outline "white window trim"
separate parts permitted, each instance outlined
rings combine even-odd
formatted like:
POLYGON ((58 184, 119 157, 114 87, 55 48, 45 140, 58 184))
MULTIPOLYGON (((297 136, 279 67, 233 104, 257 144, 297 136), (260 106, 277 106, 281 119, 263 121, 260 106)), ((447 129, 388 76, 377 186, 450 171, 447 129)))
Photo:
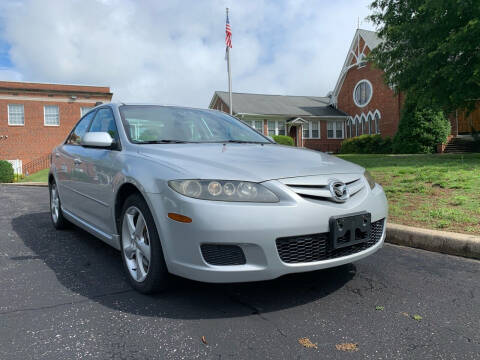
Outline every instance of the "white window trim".
POLYGON ((249 120, 251 119, 246 120, 246 119, 242 121, 244 122, 249 126, 255 130, 259 132, 264 135, 264 120, 262 119, 257 119, 249 120), (261 124, 261 128, 259 129, 258 130, 255 126, 255 122, 260 122, 261 124))
POLYGON ((51 127, 59 127, 60 125, 60 109, 58 105, 44 105, 44 126, 51 127), (47 124, 46 121, 46 114, 45 109, 46 111, 46 106, 56 106, 58 109, 58 124, 47 124))
POLYGON ((25 126, 25 113, 24 104, 7 104, 7 111, 8 121, 7 119, 8 126, 25 126), (10 108, 9 110, 10 105, 22 106, 23 110, 23 124, 12 124, 10 121, 10 108))
POLYGON ((92 110, 95 107, 81 106, 80 109, 80 117, 82 117, 92 110), (90 109, 86 112, 84 113, 86 114, 82 114, 82 110, 83 108, 87 108, 90 109))
POLYGON ((271 136, 269 134, 270 129, 268 127, 268 123, 269 121, 273 121, 275 124, 275 130, 274 128, 275 134, 273 135, 278 136, 279 134, 279 128, 278 126, 279 122, 283 122, 285 125, 284 127, 285 131, 285 135, 287 135, 287 125, 285 120, 267 120, 267 136, 271 136))
MULTIPOLYGON (((309 130, 308 128, 309 133, 308 137, 304 137, 304 139, 321 139, 321 120, 308 120, 308 122, 309 130), (313 137, 312 132, 313 128, 312 126, 312 122, 318 122, 318 137, 313 137)), ((302 135, 303 137, 303 133, 302 131, 302 135)))
POLYGON ((327 138, 330 139, 344 139, 345 137, 345 123, 344 121, 334 120, 329 120, 327 123, 327 138), (328 123, 332 123, 334 124, 333 129, 333 137, 328 136, 328 123), (336 137, 337 125, 337 124, 341 124, 342 136, 343 137, 336 137))
POLYGON ((368 79, 363 79, 359 81, 358 81, 354 88, 352 96, 353 98, 353 100, 356 106, 362 108, 369 104, 373 96, 373 87, 371 83, 368 79), (358 104, 355 97, 356 90, 357 88, 362 82, 366 82, 369 84, 370 88, 370 95, 367 101, 362 105, 358 104))

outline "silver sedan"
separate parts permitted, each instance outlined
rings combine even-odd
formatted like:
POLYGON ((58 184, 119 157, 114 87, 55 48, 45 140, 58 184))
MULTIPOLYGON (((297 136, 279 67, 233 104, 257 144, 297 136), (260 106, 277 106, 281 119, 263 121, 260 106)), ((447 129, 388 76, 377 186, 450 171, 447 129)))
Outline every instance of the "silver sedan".
POLYGON ((237 119, 218 111, 154 105, 105 104, 95 108, 81 118, 64 142, 53 150, 49 181, 52 223, 59 230, 72 222, 121 251, 124 266, 133 287, 144 293, 152 293, 165 288, 170 280, 169 273, 204 282, 240 282, 272 279, 289 273, 311 271, 352 262, 374 253, 384 242, 387 213, 387 204, 384 191, 362 167, 320 152, 278 145, 237 119))

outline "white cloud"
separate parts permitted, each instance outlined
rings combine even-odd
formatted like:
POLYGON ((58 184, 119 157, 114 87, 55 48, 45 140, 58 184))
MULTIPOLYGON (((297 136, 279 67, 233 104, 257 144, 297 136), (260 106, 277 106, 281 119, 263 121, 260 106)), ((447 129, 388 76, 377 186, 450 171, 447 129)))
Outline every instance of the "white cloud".
MULTIPOLYGON (((206 107, 214 90, 225 90, 227 86, 226 67, 224 52, 225 7, 230 6, 233 32, 232 67, 234 91, 307 95, 324 95, 333 88, 355 30, 357 16, 364 17, 368 14, 368 1, 340 0, 335 2, 287 0, 283 1, 239 0, 184 1, 84 0, 35 0, 21 1, 10 0, 2 8, 4 27, 3 39, 10 44, 10 57, 15 68, 11 73, 26 81, 35 81, 94 84, 111 86, 116 101, 131 101, 169 103, 206 107)), ((0 72, 0 78, 8 75, 4 72, 0 72)), ((361 27, 372 28, 367 23, 361 27)))

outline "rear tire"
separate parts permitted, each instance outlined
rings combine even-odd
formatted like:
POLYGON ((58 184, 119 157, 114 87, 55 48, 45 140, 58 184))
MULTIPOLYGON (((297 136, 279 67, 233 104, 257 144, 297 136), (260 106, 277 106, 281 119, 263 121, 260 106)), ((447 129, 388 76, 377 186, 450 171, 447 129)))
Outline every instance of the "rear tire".
POLYGON ((61 206, 61 202, 57 186, 55 180, 52 180, 49 185, 50 203, 50 215, 52 222, 53 226, 58 230, 64 229, 69 227, 70 223, 65 218, 62 211, 61 206))
POLYGON ((128 197, 123 205, 120 220, 120 241, 123 265, 128 278, 132 286, 138 291, 145 294, 152 294, 163 290, 167 288, 169 280, 169 275, 165 262, 160 240, 153 217, 146 202, 140 194, 133 194, 128 197))

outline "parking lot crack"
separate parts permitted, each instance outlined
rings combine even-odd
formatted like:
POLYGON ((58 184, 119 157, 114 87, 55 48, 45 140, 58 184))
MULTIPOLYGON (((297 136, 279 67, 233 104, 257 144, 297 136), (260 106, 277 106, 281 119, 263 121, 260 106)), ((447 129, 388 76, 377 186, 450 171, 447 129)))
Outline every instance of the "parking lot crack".
POLYGON ((257 316, 264 321, 269 323, 273 325, 275 329, 281 336, 286 337, 288 337, 287 336, 279 326, 273 321, 262 314, 260 310, 255 306, 241 299, 237 296, 233 294, 229 293, 228 292, 228 297, 234 302, 243 306, 251 310, 251 314, 257 316))
POLYGON ((5 311, 0 311, 0 315, 7 315, 16 313, 20 313, 32 311, 31 312, 44 310, 53 309, 64 306, 75 305, 85 303, 90 301, 94 299, 97 299, 114 295, 122 294, 132 292, 135 290, 130 289, 126 290, 96 295, 88 297, 88 298, 76 301, 60 303, 56 304, 42 306, 38 307, 24 308, 5 311))

